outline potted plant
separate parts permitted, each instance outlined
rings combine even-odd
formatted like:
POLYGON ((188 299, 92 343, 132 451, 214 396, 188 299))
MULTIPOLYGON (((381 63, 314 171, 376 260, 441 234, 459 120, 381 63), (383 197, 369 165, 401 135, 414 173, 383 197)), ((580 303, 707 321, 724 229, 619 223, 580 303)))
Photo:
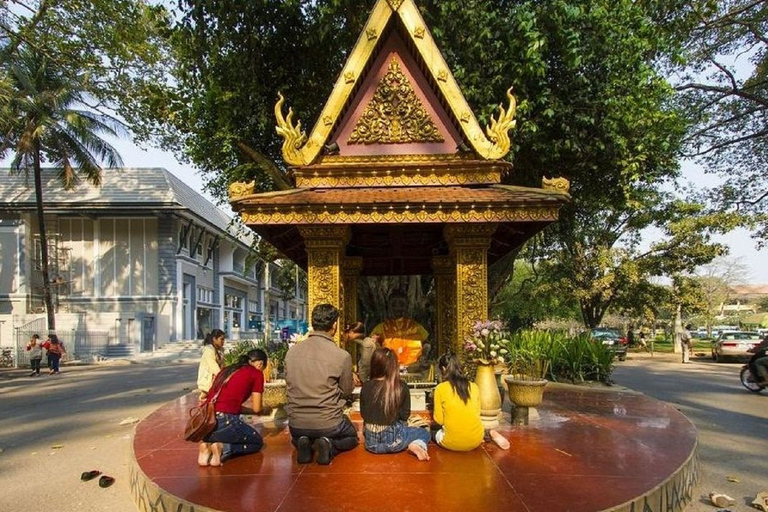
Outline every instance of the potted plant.
POLYGON ((481 411, 481 418, 486 428, 494 428, 498 426, 501 412, 501 397, 495 374, 496 366, 501 364, 507 351, 505 346, 508 342, 507 334, 503 329, 503 324, 499 321, 482 320, 475 323, 466 339, 463 347, 466 358, 476 365, 476 371, 475 382, 479 388, 481 411))
POLYGON ((508 365, 509 373, 504 379, 507 385, 510 401, 517 406, 526 407, 535 407, 541 403, 551 361, 550 354, 554 339, 552 334, 547 331, 519 331, 510 337, 507 343, 505 356, 508 365))

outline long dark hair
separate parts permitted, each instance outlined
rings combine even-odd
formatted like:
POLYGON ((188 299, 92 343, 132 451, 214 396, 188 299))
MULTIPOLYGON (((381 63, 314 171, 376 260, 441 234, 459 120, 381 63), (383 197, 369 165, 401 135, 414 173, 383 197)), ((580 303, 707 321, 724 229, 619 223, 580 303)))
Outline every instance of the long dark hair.
POLYGON ((203 342, 203 346, 212 345, 214 339, 221 337, 225 337, 225 332, 220 329, 214 329, 206 335, 203 342))
POLYGON ((403 399, 398 360, 394 352, 388 348, 377 348, 373 353, 371 360, 370 375, 370 380, 383 379, 383 385, 377 386, 374 392, 374 401, 384 404, 384 415, 388 422, 394 422, 397 417, 399 409, 403 399))
POLYGON ((261 349, 253 349, 245 354, 241 355, 236 362, 224 368, 218 373, 211 386, 211 390, 215 389, 222 382, 232 374, 238 370, 248 365, 252 362, 261 361, 264 363, 264 368, 267 365, 268 357, 265 351, 261 349))
POLYGON ((447 353, 440 357, 438 361, 438 365, 442 373, 443 379, 448 381, 456 394, 460 397, 462 401, 466 404, 469 398, 469 381, 462 371, 461 364, 457 356, 452 353, 447 353))
POLYGON ((357 321, 346 326, 344 330, 345 333, 354 333, 363 334, 365 331, 365 325, 361 322, 357 321))

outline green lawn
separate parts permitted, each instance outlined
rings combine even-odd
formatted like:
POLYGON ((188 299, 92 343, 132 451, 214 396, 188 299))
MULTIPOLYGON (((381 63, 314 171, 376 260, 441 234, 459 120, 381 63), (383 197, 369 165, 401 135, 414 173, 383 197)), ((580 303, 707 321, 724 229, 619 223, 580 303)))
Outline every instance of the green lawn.
MULTIPOLYGON (((673 337, 664 337, 658 336, 655 340, 651 340, 653 343, 653 351, 661 353, 673 353, 673 337)), ((693 351, 710 351, 711 340, 704 338, 693 338, 693 351)), ((642 351, 642 349, 636 346, 631 349, 634 352, 642 351)), ((649 340, 649 348, 651 342, 649 340)))

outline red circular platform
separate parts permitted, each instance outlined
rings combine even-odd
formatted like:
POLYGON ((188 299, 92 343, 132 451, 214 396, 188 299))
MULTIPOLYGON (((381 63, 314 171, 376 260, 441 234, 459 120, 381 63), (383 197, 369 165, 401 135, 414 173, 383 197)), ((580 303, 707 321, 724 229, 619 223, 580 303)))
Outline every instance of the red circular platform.
POLYGON ((160 408, 137 425, 133 445, 134 459, 131 470, 131 492, 140 511, 312 512, 457 511, 511 512, 680 511, 691 501, 697 477, 696 431, 692 423, 673 407, 634 392, 559 385, 549 385, 543 403, 527 426, 511 426, 508 405, 499 430, 510 440, 512 447, 506 452, 489 443, 469 453, 454 453, 430 444, 431 461, 422 463, 409 454, 375 455, 366 452, 363 446, 335 458, 330 466, 297 465, 286 425, 258 425, 266 441, 263 452, 229 460, 221 467, 197 467, 197 444, 185 442, 181 437, 188 409, 197 398, 191 393, 160 408))

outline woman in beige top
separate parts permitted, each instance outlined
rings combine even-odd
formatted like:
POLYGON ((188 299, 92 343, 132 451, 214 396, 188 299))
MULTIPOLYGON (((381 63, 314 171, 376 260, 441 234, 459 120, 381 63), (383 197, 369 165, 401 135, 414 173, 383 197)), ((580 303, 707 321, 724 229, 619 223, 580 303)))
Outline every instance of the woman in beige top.
POLYGON ((201 398, 205 397, 212 384, 215 377, 221 369, 223 361, 223 349, 225 338, 225 333, 219 329, 215 329, 205 337, 203 344, 202 355, 198 370, 197 386, 200 391, 201 398))

